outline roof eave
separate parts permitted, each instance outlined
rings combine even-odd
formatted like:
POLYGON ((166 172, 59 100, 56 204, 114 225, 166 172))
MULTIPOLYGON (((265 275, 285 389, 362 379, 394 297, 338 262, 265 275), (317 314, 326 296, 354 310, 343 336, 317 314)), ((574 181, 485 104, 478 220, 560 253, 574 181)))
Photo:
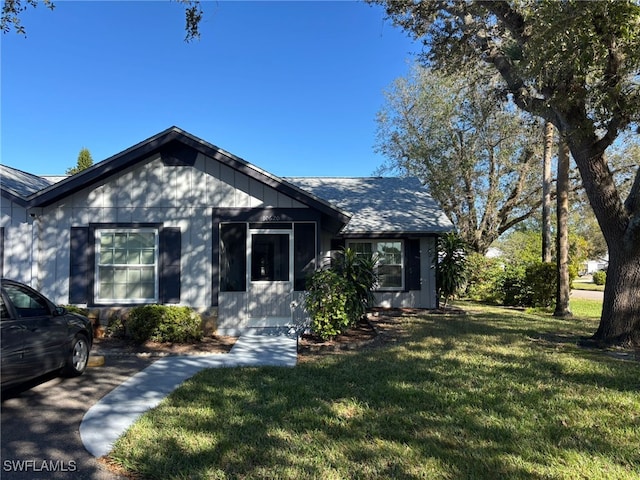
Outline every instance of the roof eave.
POLYGON ((273 175, 218 147, 194 136, 176 127, 171 127, 103 161, 98 163, 79 173, 39 191, 27 198, 28 205, 36 207, 44 207, 102 180, 127 167, 131 166, 157 152, 161 152, 163 148, 176 141, 225 164, 269 186, 301 203, 316 209, 345 224, 352 218, 350 214, 279 177, 273 175))
POLYGON ((454 227, 448 228, 442 227, 444 228, 434 228, 417 231, 413 230, 393 231, 348 231, 339 233, 341 238, 351 238, 355 239, 362 238, 408 238, 429 237, 438 236, 453 231, 454 227))
POLYGON ((0 193, 2 196, 10 201, 15 203, 25 208, 29 206, 28 200, 16 193, 5 188, 2 188, 0 193))

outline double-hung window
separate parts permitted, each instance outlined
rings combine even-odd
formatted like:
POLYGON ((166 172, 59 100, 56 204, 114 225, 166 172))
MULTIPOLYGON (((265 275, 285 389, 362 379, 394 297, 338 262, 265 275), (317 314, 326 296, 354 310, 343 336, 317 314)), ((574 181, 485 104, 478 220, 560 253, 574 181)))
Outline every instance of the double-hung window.
POLYGON ((357 255, 368 256, 374 255, 378 260, 376 267, 378 278, 377 290, 402 290, 404 287, 403 242, 399 240, 368 240, 366 241, 348 241, 347 246, 355 251, 357 255))
POLYGON ((138 228, 136 229, 104 229, 96 230, 96 270, 95 297, 97 302, 140 303, 158 302, 159 238, 157 228, 138 228))

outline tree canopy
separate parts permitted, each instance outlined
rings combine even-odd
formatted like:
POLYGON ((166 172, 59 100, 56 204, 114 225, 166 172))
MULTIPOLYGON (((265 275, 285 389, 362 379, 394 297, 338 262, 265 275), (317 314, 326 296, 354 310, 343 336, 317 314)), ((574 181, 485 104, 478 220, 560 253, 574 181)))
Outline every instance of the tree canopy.
POLYGON ((640 116, 640 5, 634 0, 585 2, 575 0, 557 1, 518 0, 473 1, 435 0, 427 2, 408 0, 369 0, 386 6, 387 15, 398 25, 426 44, 425 62, 435 68, 451 72, 469 64, 487 64, 503 78, 504 91, 521 109, 553 123, 566 140, 579 171, 585 191, 608 246, 610 257, 601 321, 593 340, 602 343, 640 343, 640 165, 635 169, 634 180, 625 200, 609 167, 605 152, 624 131, 636 126, 640 116))
MULTIPOLYGON (((21 17, 24 11, 31 7, 34 8, 41 4, 52 10, 56 7, 53 0, 3 0, 3 4, 0 19, 0 27, 4 33, 9 33, 12 29, 19 34, 26 35, 26 27, 22 24, 21 17)), ((200 0, 173 0, 185 6, 185 41, 189 42, 200 37, 199 27, 203 13, 201 6, 200 0)))
POLYGON ((387 164, 380 171, 394 171, 419 177, 428 186, 431 193, 454 223, 459 233, 472 250, 485 253, 493 241, 510 228, 536 213, 541 203, 541 172, 538 166, 541 153, 541 125, 496 94, 490 87, 471 77, 484 74, 477 69, 449 75, 416 65, 407 78, 398 78, 385 94, 386 101, 377 118, 378 126, 377 150, 387 157, 387 164))
POLYGON ((35 8, 40 2, 49 9, 53 10, 55 6, 52 0, 44 0, 40 1, 36 0, 3 0, 2 10, 0 20, 0 27, 4 33, 10 32, 12 28, 18 33, 24 35, 26 34, 26 30, 21 21, 21 14, 30 7, 35 8))

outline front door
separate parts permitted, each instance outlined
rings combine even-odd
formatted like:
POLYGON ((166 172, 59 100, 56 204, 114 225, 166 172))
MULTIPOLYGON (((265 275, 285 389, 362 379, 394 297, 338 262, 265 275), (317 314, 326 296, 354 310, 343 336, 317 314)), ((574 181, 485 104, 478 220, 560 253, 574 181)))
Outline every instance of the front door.
POLYGON ((249 229, 249 233, 247 253, 247 271, 248 301, 247 310, 249 326, 254 327, 288 325, 292 317, 293 267, 293 233, 289 223, 289 228, 267 228, 249 229))

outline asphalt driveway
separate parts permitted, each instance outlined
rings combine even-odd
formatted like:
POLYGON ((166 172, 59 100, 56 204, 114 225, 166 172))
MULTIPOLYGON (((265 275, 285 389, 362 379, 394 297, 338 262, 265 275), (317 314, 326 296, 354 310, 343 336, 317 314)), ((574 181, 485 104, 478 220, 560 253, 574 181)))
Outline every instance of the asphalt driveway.
POLYGON ((83 446, 79 433, 79 427, 84 413, 101 398, 132 375, 150 365, 155 359, 132 356, 106 358, 106 366, 87 369, 83 376, 75 378, 57 378, 52 375, 31 383, 33 388, 3 391, 1 409, 1 455, 0 478, 5 479, 81 479, 112 480, 120 478, 105 470, 83 446))

